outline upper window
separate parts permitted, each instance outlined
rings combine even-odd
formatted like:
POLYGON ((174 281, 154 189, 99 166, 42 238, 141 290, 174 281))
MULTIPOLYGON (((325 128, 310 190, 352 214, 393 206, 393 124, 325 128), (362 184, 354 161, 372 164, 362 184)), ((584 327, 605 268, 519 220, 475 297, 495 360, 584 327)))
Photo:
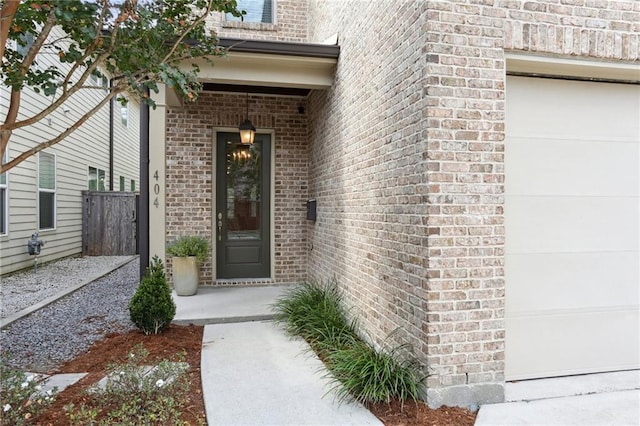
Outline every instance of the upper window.
POLYGON ((34 43, 35 37, 33 33, 26 33, 20 37, 20 41, 17 41, 16 51, 24 58, 27 54, 34 43))
POLYGON ((128 103, 124 103, 126 104, 120 104, 120 109, 121 123, 124 127, 128 127, 128 113, 129 115, 128 103))
POLYGON ((120 176, 119 179, 119 191, 125 192, 125 178, 124 176, 120 176))
POLYGON ((96 70, 91 73, 90 78, 90 84, 95 87, 102 87, 106 94, 109 90, 109 82, 106 76, 100 72, 100 71, 96 70))
POLYGON ((103 170, 92 167, 88 167, 88 189, 91 191, 105 191, 105 171, 103 170))
POLYGON ((237 0, 237 9, 246 12, 242 19, 229 14, 224 15, 227 21, 241 21, 249 23, 274 23, 274 0, 237 0))
POLYGON ((39 229, 54 229, 56 224, 56 166, 55 155, 42 152, 40 151, 38 165, 38 189, 39 221, 39 229))
MULTIPOLYGON (((0 174, 0 235, 6 235, 8 232, 8 185, 7 172, 0 174)), ((2 158, 2 164, 6 163, 8 159, 8 148, 4 154, 2 158)))

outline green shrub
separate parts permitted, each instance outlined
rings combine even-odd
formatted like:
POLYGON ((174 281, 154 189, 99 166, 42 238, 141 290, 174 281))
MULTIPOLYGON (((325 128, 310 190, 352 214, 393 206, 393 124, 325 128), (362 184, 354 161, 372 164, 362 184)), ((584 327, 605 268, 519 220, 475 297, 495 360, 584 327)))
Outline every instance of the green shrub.
POLYGON ((324 284, 312 283, 302 283, 291 290, 274 304, 276 322, 281 323, 289 334, 303 337, 319 355, 323 356, 326 351, 339 347, 349 346, 358 339, 356 332, 357 325, 355 321, 348 321, 342 309, 342 298, 335 279, 324 284))
POLYGON ((42 392, 42 379, 33 374, 26 374, 8 367, 5 357, 3 355, 0 365, 0 424, 13 425, 29 425, 36 418, 54 401, 56 392, 55 388, 46 392, 42 392))
POLYGON ((401 346, 388 351, 377 351, 363 341, 350 347, 338 349, 329 354, 327 362, 330 366, 331 374, 327 375, 331 380, 338 399, 342 401, 351 397, 362 403, 390 402, 395 399, 402 401, 417 400, 419 396, 419 389, 422 379, 418 375, 418 365, 412 358, 402 362, 400 351, 407 348, 401 346))
POLYGON ((170 288, 167 282, 162 261, 156 256, 154 256, 147 271, 140 284, 129 305, 130 317, 133 323, 138 327, 146 334, 157 334, 168 328, 175 315, 176 310, 176 306, 172 298, 170 288))
POLYGON ((204 262, 208 257, 210 250, 209 242, 205 237, 197 236, 182 236, 168 246, 167 252, 170 256, 179 257, 187 257, 196 256, 199 262, 204 262))
POLYGON ((307 283, 299 284, 272 305, 276 313, 275 320, 282 325, 289 334, 304 338, 325 363, 337 399, 342 402, 348 399, 354 399, 365 404, 390 401, 397 398, 401 401, 416 400, 419 396, 419 389, 423 379, 419 374, 419 365, 411 355, 405 344, 389 350, 376 351, 372 346, 362 341, 357 334, 357 320, 347 320, 347 316, 342 306, 342 297, 335 279, 325 284, 307 283))

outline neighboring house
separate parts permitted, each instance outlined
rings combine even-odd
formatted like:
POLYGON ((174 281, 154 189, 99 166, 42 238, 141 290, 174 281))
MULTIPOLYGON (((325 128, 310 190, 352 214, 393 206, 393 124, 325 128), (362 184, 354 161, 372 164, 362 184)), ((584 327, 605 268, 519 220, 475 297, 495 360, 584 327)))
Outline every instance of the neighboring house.
MULTIPOLYGON (((111 124, 108 104, 61 142, 29 158, 0 177, 0 275, 34 266, 33 256, 28 255, 27 242, 36 231, 45 244, 38 259, 43 262, 82 253, 82 190, 139 191, 139 105, 133 101, 123 108, 119 103, 113 102, 113 123, 111 124), (113 173, 110 173, 110 125, 113 129, 113 173)), ((59 134, 103 98, 106 91, 98 89, 83 89, 45 119, 33 125, 15 131, 8 145, 7 158, 11 159, 28 149, 59 134)), ((42 110, 52 100, 29 89, 23 89, 19 119, 29 117, 42 110)), ((2 84, 0 88, 0 116, 5 116, 9 103, 10 89, 2 84)), ((57 63, 58 55, 41 52, 37 58, 38 65, 44 67, 57 63)), ((91 77, 88 85, 108 87, 108 78, 96 75, 91 77)))
POLYGON ((207 285, 274 284, 337 278, 350 311, 360 316, 364 334, 381 343, 391 332, 397 343, 410 343, 429 373, 426 396, 430 405, 468 405, 503 401, 505 381, 639 368, 640 76, 640 2, 632 0, 456 1, 239 0, 240 8, 267 5, 245 22, 228 21, 221 15, 212 23, 230 54, 201 71, 205 90, 196 103, 180 105, 168 90, 156 95, 157 109, 150 111, 150 255, 164 256, 166 244, 181 234, 207 235, 215 246, 211 257, 203 266, 202 278, 207 285), (238 126, 247 116, 258 129, 254 145, 239 144, 238 126), (307 220, 307 200, 316 202, 317 220, 307 220), (336 37, 340 45, 321 44, 336 37))

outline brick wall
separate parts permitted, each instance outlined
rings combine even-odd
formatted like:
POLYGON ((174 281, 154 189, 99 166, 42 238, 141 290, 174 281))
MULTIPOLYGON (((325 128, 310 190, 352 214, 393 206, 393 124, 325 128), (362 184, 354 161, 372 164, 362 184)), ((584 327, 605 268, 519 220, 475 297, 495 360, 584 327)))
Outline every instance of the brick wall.
POLYGON ((308 229, 313 248, 309 258, 309 275, 323 279, 335 274, 348 295, 347 300, 364 319, 363 327, 378 343, 397 326, 404 332, 395 337, 413 344, 429 371, 427 399, 432 406, 443 404, 469 405, 503 400, 504 366, 504 202, 505 50, 568 57, 637 61, 640 42, 640 2, 591 0, 523 1, 519 0, 362 2, 309 0, 309 41, 318 41, 338 32, 342 50, 334 87, 327 93, 314 93, 310 98, 310 195, 318 198, 318 221, 308 229))
MULTIPOLYGON (((214 177, 213 173, 214 129, 221 127, 236 128, 245 117, 246 105, 246 95, 203 93, 196 103, 187 105, 183 109, 173 108, 167 111, 166 218, 167 242, 172 242, 178 235, 193 234, 207 235, 211 242, 215 241, 213 222, 214 177)), ((280 283, 300 282, 306 278, 305 268, 307 251, 306 229, 307 169, 307 117, 298 112, 298 107, 306 102, 300 98, 277 97, 250 95, 249 100, 250 119, 259 130, 275 130, 275 211, 273 215, 275 223, 275 279, 271 282, 280 283)), ((203 284, 214 284, 212 258, 201 266, 201 279, 203 284)), ((168 270, 170 273, 170 259, 168 259, 168 270)))
POLYGON ((381 345, 390 333, 390 344, 411 343, 422 358, 427 346, 426 314, 424 304, 427 294, 426 260, 423 252, 427 244, 426 208, 427 184, 423 112, 424 108, 422 91, 424 2, 410 1, 386 1, 364 2, 341 1, 310 3, 310 41, 321 40, 339 32, 341 51, 333 88, 326 92, 314 92, 310 98, 310 196, 317 198, 317 222, 309 227, 309 235, 313 245, 309 258, 309 273, 313 278, 326 280, 335 276, 344 291, 349 307, 361 320, 365 335, 381 345))
POLYGON ((307 42, 307 0, 274 0, 276 9, 275 24, 225 21, 224 15, 220 13, 214 14, 208 23, 208 26, 216 31, 219 37, 241 38, 245 39, 266 40, 292 42, 307 42))
POLYGON ((452 402, 465 404, 495 400, 501 391, 490 383, 504 382, 504 212, 503 208, 505 99, 505 49, 532 53, 632 61, 638 58, 638 31, 640 27, 640 3, 632 1, 564 0, 556 1, 428 2, 425 83, 428 150, 429 209, 428 224, 429 294, 426 306, 430 333, 427 360, 433 374, 428 380, 430 403, 452 402))

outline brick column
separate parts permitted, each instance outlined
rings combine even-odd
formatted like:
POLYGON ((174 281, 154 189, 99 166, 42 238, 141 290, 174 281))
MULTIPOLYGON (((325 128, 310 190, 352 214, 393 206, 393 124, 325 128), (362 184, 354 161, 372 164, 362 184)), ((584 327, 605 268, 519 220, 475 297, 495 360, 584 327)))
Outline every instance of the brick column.
POLYGON ((502 46, 504 12, 496 8, 448 2, 431 2, 427 22, 426 91, 428 204, 428 274, 427 321, 424 326, 427 334, 426 356, 430 374, 427 380, 429 405, 468 405, 503 401, 504 363, 504 216, 503 205, 504 157, 504 86, 505 64, 502 46))

